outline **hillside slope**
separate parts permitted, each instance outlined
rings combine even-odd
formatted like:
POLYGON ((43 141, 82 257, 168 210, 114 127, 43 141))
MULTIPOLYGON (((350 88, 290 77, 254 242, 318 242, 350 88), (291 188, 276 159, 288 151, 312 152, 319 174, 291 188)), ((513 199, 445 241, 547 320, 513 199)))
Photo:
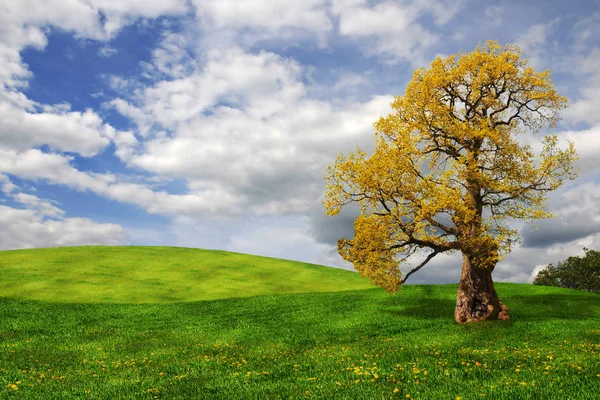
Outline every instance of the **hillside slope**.
POLYGON ((39 249, 0 251, 0 297, 27 300, 38 300, 60 302, 103 303, 162 303, 183 302, 286 293, 327 292, 373 288, 369 281, 356 273, 344 270, 300 262, 222 251, 168 247, 122 246, 83 246, 39 249))

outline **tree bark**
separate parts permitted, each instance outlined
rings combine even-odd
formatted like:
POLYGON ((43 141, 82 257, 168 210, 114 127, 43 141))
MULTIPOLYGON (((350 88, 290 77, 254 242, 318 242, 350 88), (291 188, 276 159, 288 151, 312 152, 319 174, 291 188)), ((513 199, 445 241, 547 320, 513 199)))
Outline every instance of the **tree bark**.
POLYGON ((463 254, 463 261, 462 272, 457 295, 457 299, 455 311, 455 319, 458 323, 475 322, 486 320, 494 320, 498 319, 505 320, 509 320, 509 309, 503 304, 499 300, 493 284, 492 275, 493 268, 479 267, 473 260, 476 258, 463 254))

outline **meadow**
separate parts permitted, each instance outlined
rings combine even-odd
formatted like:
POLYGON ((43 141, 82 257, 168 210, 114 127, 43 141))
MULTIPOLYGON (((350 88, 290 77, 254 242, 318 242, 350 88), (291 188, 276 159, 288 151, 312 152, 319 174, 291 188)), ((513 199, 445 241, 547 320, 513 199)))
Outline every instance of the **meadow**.
POLYGON ((500 298, 511 308, 511 320, 459 325, 453 318, 457 285, 408 285, 393 297, 354 273, 325 267, 232 253, 158 247, 83 247, 0 252, 0 398, 31 399, 308 399, 597 399, 600 392, 600 298, 597 294, 524 284, 497 283, 500 298))

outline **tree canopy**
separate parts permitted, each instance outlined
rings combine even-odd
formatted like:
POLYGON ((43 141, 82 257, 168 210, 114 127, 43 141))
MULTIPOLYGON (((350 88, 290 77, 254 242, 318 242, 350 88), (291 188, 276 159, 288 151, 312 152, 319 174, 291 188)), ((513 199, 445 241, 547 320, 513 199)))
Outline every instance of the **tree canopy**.
POLYGON ((533 283, 534 285, 554 286, 572 289, 584 290, 589 292, 600 293, 600 251, 590 250, 584 247, 585 257, 570 257, 554 266, 553 264, 549 264, 546 269, 541 270, 537 275, 533 283))

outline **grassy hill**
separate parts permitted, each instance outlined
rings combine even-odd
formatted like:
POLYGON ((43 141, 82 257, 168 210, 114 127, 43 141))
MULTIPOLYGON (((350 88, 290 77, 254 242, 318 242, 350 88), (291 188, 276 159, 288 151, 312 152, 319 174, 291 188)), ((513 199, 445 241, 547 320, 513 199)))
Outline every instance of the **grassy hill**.
MULTIPOLYGON (((502 283, 496 286, 503 301, 511 308, 511 320, 461 325, 454 323, 453 314, 457 285, 408 285, 394 297, 377 288, 338 292, 274 294, 203 301, 182 301, 181 297, 166 299, 147 288, 149 298, 164 304, 120 304, 103 299, 100 289, 90 294, 102 302, 77 301, 65 291, 59 301, 10 299, 0 289, 0 399, 307 399, 509 399, 596 399, 600 389, 600 295, 558 288, 502 283)), ((0 278, 19 284, 20 270, 13 261, 8 268, 7 257, 29 254, 20 261, 23 270, 44 271, 48 250, 0 253, 0 278)), ((59 258, 70 281, 79 264, 76 260, 59 258)), ((149 263, 138 253, 135 261, 122 262, 131 267, 149 263)), ((96 252, 95 259, 102 259, 99 248, 69 249, 96 252)), ((157 258, 164 249, 142 248, 157 258)), ((106 248, 115 252, 111 259, 118 259, 118 249, 128 252, 129 248, 106 248)), ((180 250, 164 248, 176 258, 180 250)), ((77 279, 87 280, 82 266, 77 279)), ((125 278, 113 271, 115 280, 124 282, 125 278)), ((27 272, 23 274, 29 284, 35 282, 27 272)), ((9 295, 14 298, 19 293, 10 288, 9 295)), ((135 282, 146 281, 142 273, 135 282)), ((94 265, 90 259, 79 265, 94 265)), ((55 272, 53 283, 61 277, 55 272)), ((257 283, 245 281, 250 288, 257 283)), ((112 290, 106 283, 103 290, 112 290)))
POLYGON ((84 246, 6 251, 0 251, 0 295, 9 298, 60 302, 107 303, 163 303, 205 300, 283 293, 318 292, 373 288, 369 281, 350 271, 293 261, 221 251, 170 247, 112 246, 84 246))

